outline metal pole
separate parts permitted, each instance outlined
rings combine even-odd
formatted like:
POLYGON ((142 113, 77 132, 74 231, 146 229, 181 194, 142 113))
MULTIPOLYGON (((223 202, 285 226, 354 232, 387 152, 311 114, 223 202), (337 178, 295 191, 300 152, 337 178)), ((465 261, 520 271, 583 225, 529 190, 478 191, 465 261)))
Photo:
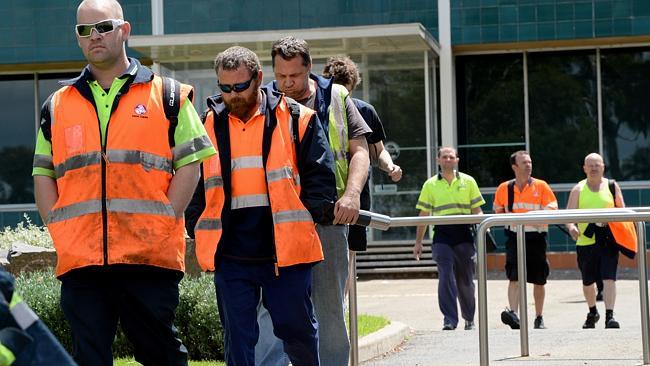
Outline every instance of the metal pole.
POLYGON ((358 336, 357 297, 357 288, 356 280, 357 276, 356 269, 356 252, 351 250, 349 260, 350 260, 349 287, 349 317, 350 339, 350 366, 358 366, 359 362, 358 336))
POLYGON ((479 322, 478 320, 480 359, 480 365, 485 366, 489 365, 488 325, 487 296, 487 255, 485 247, 485 241, 488 225, 480 225, 477 231, 478 240, 477 241, 477 257, 478 267, 477 271, 478 293, 478 312, 479 322))
POLYGON ((520 323, 520 343, 521 355, 522 357, 529 356, 528 327, 527 302, 526 261, 526 250, 524 225, 517 225, 516 229, 517 231, 517 265, 518 275, 519 297, 520 323))
POLYGON ((650 319, 648 303, 648 291, 646 246, 645 235, 645 222, 636 222, 638 239, 637 246, 637 262, 639 278, 639 286, 641 313, 642 340, 643 350, 643 364, 646 365, 650 364, 650 319))

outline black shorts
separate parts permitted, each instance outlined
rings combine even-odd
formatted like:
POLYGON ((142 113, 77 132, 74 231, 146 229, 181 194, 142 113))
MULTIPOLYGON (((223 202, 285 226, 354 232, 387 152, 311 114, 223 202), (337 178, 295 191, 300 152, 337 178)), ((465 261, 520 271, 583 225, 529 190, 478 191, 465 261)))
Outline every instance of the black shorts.
MULTIPOLYGON (((526 245, 526 268, 527 282, 533 284, 542 285, 546 284, 549 273, 549 265, 546 256, 546 250, 547 246, 546 233, 526 233, 525 243, 526 245)), ((506 242, 506 262, 505 267, 507 278, 511 281, 518 281, 517 260, 517 252, 516 233, 506 230, 507 241, 506 242)))
POLYGON ((596 282, 599 277, 605 280, 616 280, 619 251, 615 245, 605 245, 598 242, 592 245, 576 246, 578 266, 581 272, 583 285, 588 286, 596 282))

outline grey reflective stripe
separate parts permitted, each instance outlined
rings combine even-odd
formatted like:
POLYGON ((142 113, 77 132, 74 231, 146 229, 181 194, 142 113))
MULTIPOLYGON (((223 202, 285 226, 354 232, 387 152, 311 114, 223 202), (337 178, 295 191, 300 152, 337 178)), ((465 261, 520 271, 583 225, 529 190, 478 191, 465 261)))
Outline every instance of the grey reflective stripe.
POLYGON ((275 224, 291 222, 309 222, 313 221, 312 217, 307 210, 291 210, 287 211, 281 211, 273 214, 273 220, 275 224))
POLYGON ((22 301, 11 307, 10 311, 13 317, 20 328, 24 330, 28 328, 39 319, 37 315, 22 301))
POLYGON ((220 219, 200 219, 195 227, 195 230, 221 230, 222 228, 222 224, 220 219))
POLYGON ((513 210, 516 209, 522 209, 531 211, 536 210, 541 210, 542 208, 541 204, 538 204, 522 203, 517 202, 513 204, 513 210))
POLYGON ((101 152, 97 151, 96 152, 92 152, 76 155, 69 158, 64 162, 58 165, 54 168, 56 177, 59 178, 64 176, 66 172, 72 170, 93 165, 98 165, 101 161, 101 152))
POLYGON ((43 168, 53 170, 54 168, 53 164, 52 157, 51 155, 35 154, 34 156, 33 163, 33 167, 43 168))
MULTIPOLYGON (((336 130, 341 148, 347 151, 348 143, 347 116, 346 111, 345 98, 348 94, 344 87, 337 84, 337 86, 332 86, 332 93, 330 107, 333 111, 335 121, 337 126, 336 130)), ((336 155, 335 159, 339 159, 336 155)))
POLYGON ((47 219, 48 223, 53 223, 62 221, 76 217, 88 214, 97 213, 101 212, 101 200, 89 200, 78 203, 58 208, 50 212, 47 219))
POLYGON ((107 201, 107 210, 113 212, 121 212, 141 214, 149 214, 175 217, 176 215, 174 209, 170 204, 166 204, 162 202, 150 200, 122 199, 112 199, 107 201))
POLYGON ((249 168, 263 168, 263 161, 261 156, 249 156, 245 157, 237 158, 231 160, 231 171, 236 171, 234 170, 249 168))
POLYGON ((269 183, 275 181, 283 179, 293 179, 292 170, 290 167, 283 167, 278 169, 272 170, 267 172, 267 179, 269 183))
POLYGON ((428 203, 422 201, 418 201, 417 203, 417 207, 418 206, 425 208, 425 210, 431 210, 433 206, 428 203))
POLYGON ((245 195, 232 198, 231 205, 231 209, 238 209, 252 207, 260 207, 269 206, 269 200, 266 194, 260 195, 245 195))
POLYGON ((183 158, 207 148, 211 147, 212 145, 208 136, 204 135, 205 136, 200 136, 176 146, 172 150, 173 158, 174 162, 175 162, 183 158))
POLYGON ((475 204, 480 202, 483 201, 483 197, 479 195, 479 196, 471 200, 470 203, 471 206, 475 205, 475 204))
POLYGON ((223 187, 223 178, 220 176, 214 176, 209 178, 204 182, 204 186, 205 190, 206 190, 217 187, 223 187))
POLYGON ((441 211, 451 209, 461 209, 470 210, 471 206, 468 204, 464 204, 450 203, 452 204, 448 204, 439 206, 434 206, 431 211, 441 211))
POLYGON ((157 155, 142 151, 134 150, 107 150, 106 155, 109 162, 114 163, 141 164, 146 171, 153 169, 163 171, 172 174, 172 162, 168 159, 162 156, 157 155))

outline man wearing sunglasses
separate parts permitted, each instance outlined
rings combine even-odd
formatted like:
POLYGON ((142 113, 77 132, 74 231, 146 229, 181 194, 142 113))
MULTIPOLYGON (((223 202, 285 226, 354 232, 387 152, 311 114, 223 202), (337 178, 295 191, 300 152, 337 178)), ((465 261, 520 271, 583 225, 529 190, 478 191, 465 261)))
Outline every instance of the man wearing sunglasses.
POLYGON ((198 181, 200 161, 216 153, 191 102, 192 88, 167 78, 156 77, 152 71, 126 55, 125 44, 131 29, 118 2, 113 0, 84 0, 78 7, 76 33, 78 43, 88 63, 77 78, 61 82, 62 87, 51 95, 44 104, 33 166, 36 203, 53 239, 58 258, 56 274, 61 281, 61 306, 72 331, 74 358, 81 365, 113 365, 112 348, 118 321, 133 344, 135 359, 144 365, 187 365, 187 352, 173 324, 179 297, 178 283, 183 278, 185 247, 183 212, 198 181), (174 112, 167 113, 165 106, 177 107, 174 112))
MULTIPOLYGON (((335 205, 335 218, 332 225, 316 225, 322 243, 325 260, 314 268, 313 289, 312 296, 316 318, 319 323, 319 347, 322 365, 335 366, 348 365, 350 345, 345 324, 345 287, 348 276, 348 225, 357 221, 360 204, 360 194, 367 177, 369 165, 369 156, 366 135, 372 132, 358 111, 344 86, 333 83, 331 79, 324 78, 311 72, 312 63, 307 42, 293 37, 286 37, 274 42, 271 53, 273 68, 276 80, 272 83, 273 87, 302 104, 316 111, 329 142, 335 161, 336 190, 338 199, 335 205)), ((261 361, 257 365, 286 365, 287 361, 280 351, 279 342, 275 339, 265 311, 260 309, 259 319, 261 336, 256 350, 261 361)))
POLYGON ((260 87, 263 79, 260 63, 256 54, 246 48, 234 46, 219 54, 214 61, 221 93, 208 99, 208 110, 205 117, 205 127, 219 153, 202 164, 204 183, 199 185, 187 213, 189 225, 195 223, 197 214, 201 215, 194 229, 198 261, 203 270, 215 272, 214 279, 221 322, 224 328, 225 360, 228 365, 254 365, 254 348, 258 338, 257 307, 262 292, 264 305, 269 311, 276 333, 283 343, 283 347, 294 366, 319 366, 317 326, 311 302, 312 266, 324 258, 314 222, 332 223, 335 194, 334 174, 332 170, 333 158, 316 113, 268 87, 260 87))

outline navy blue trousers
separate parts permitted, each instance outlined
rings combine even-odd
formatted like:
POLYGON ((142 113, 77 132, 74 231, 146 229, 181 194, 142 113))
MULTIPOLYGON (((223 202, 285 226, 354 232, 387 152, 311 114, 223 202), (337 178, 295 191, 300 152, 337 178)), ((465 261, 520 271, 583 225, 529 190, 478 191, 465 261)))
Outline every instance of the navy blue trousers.
POLYGON ((228 366, 255 366, 255 346, 258 340, 259 328, 257 321, 257 306, 263 290, 262 303, 269 313, 273 324, 274 334, 283 342, 284 350, 294 366, 319 366, 318 345, 318 325, 314 315, 311 299, 312 265, 296 265, 279 269, 279 276, 275 276, 274 264, 246 264, 224 260, 218 267, 214 277, 219 314, 224 330, 225 361, 228 366))
POLYGON ((438 293, 439 306, 441 311, 444 316, 444 324, 456 327, 458 323, 458 310, 457 299, 460 306, 463 319, 470 321, 474 321, 475 307, 475 285, 473 281, 475 271, 476 251, 473 243, 461 243, 454 245, 437 242, 433 244, 432 250, 433 258, 436 262, 439 276, 438 293))
POLYGON ((176 308, 179 302, 179 294, 178 285, 183 276, 181 272, 146 266, 113 265, 98 267, 88 267, 71 271, 61 276, 61 306, 72 331, 72 335, 75 361, 81 366, 90 366, 113 365, 112 347, 119 321, 127 337, 133 343, 135 359, 143 365, 187 365, 188 359, 187 350, 178 337, 177 331, 173 324, 176 308))

